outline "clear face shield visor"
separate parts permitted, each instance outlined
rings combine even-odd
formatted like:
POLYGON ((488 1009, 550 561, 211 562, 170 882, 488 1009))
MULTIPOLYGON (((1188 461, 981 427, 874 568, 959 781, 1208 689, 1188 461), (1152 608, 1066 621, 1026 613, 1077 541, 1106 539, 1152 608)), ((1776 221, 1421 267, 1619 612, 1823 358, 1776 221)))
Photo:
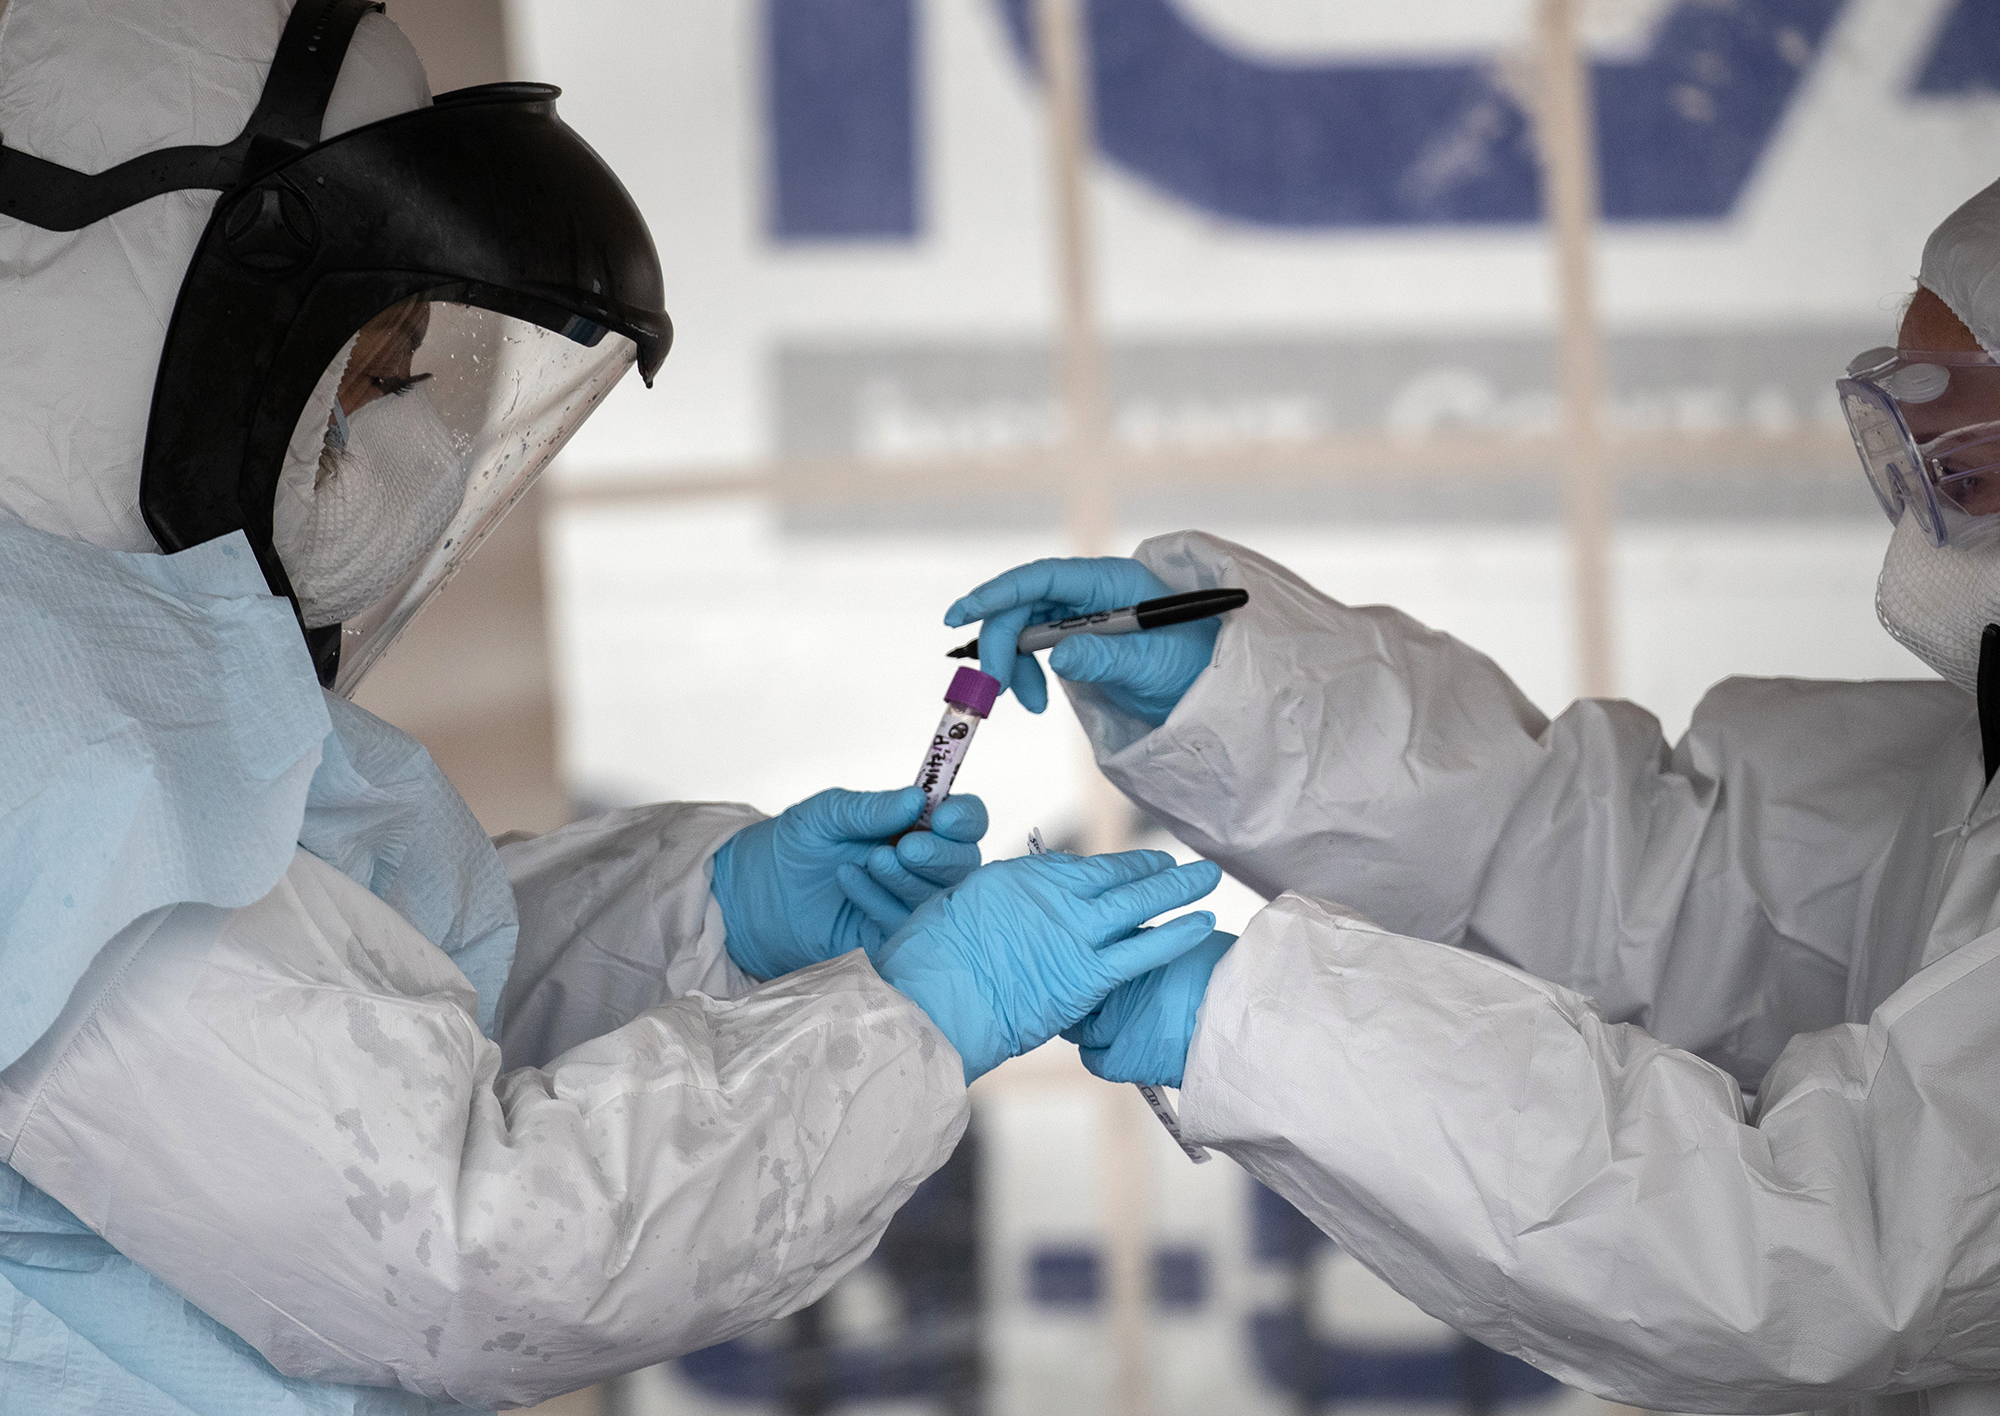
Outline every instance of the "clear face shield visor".
POLYGON ((285 567, 307 629, 340 625, 340 654, 332 689, 346 696, 422 606, 452 577, 638 357, 634 341, 579 318, 561 332, 477 306, 420 296, 391 305, 365 324, 326 368, 292 433, 273 502, 273 547, 285 567))
POLYGON ((2000 527, 1992 518, 2000 511, 2000 365, 1986 353, 1902 351, 1884 346, 1859 355, 1836 386, 1842 409, 1874 494, 1893 524, 1909 509, 1934 547, 1992 533, 2000 527))

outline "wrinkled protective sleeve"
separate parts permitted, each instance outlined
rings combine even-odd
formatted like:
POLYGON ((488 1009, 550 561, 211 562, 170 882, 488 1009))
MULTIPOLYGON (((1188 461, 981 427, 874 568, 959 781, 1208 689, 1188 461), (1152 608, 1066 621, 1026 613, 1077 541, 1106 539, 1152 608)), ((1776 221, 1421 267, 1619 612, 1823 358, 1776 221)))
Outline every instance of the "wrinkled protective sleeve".
POLYGON ((1683 741, 1669 750, 1652 715, 1627 702, 1581 700, 1551 723, 1486 656, 1391 609, 1342 606, 1255 552, 1194 532, 1149 540, 1138 554, 1174 590, 1230 585, 1248 589, 1250 605, 1225 618, 1213 661, 1159 730, 1120 716, 1087 684, 1070 691, 1106 775, 1194 847, 1269 898, 1287 889, 1334 900, 1398 933, 1476 948, 1588 995, 1615 1021, 1634 1021, 1755 1083, 1793 1033, 1842 1021, 1848 962, 1868 918, 1886 851, 1940 745, 1961 737, 1976 763, 1976 724, 1969 698, 1948 684, 1729 680, 1704 698, 1683 741))
POLYGON ((536 1066, 576 1045, 622 1026, 643 1011, 698 991, 714 998, 735 998, 756 985, 728 958, 720 908, 709 893, 713 855, 732 835, 763 817, 751 807, 710 803, 677 803, 610 812, 536 837, 500 845, 520 917, 520 937, 504 994, 502 1040, 504 1067, 536 1066))
POLYGON ((968 1116, 960 1060, 941 1034, 855 952, 723 1001, 691 992, 536 1067, 502 1073, 500 1048, 478 1030, 475 994, 447 958, 362 887, 302 851, 272 894, 244 910, 185 907, 170 914, 50 1068, 8 1082, 33 1088, 9 1163, 127 1254, 243 1337, 288 1375, 404 1389, 477 1407, 522 1405, 731 1337, 815 1299, 870 1252, 897 1206, 952 1152, 968 1116))
POLYGON ((1585 998, 1482 955, 1384 932, 1293 894, 1263 910, 1218 967, 1204 1000, 1181 1098, 1188 1137, 1223 1149, 1300 1208, 1340 1244, 1439 1319, 1587 1390, 1649 1410, 1782 1412, 2000 1374, 2000 934, 1977 939, 1914 976, 1863 1024, 1841 1025, 1793 1040, 1768 1078, 1753 1127, 1727 1074, 1633 1026, 1607 1023, 1585 998))

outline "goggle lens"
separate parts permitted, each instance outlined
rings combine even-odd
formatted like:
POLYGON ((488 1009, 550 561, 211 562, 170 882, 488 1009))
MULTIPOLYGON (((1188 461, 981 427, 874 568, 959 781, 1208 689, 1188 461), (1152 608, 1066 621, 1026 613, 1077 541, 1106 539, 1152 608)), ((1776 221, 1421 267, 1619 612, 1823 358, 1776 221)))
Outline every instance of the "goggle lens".
POLYGON ((2000 425, 1988 424, 1959 430, 1938 439, 1924 450, 1932 464, 1946 473, 1937 482, 1938 493, 1967 516, 1980 517, 2000 512, 2000 425))
MULTIPOLYGON (((1906 418, 1885 386, 1902 370, 1886 367, 1872 369, 1864 377, 1839 380, 1837 386, 1844 415, 1871 487, 1887 518, 1896 523, 1907 508, 1932 545, 1943 546, 1949 537, 1944 505, 1975 515, 1970 506, 1993 501, 1988 510, 2000 511, 2000 486, 1987 472, 2000 443, 1972 454, 1971 461, 1981 465, 1946 468, 1940 459, 1925 455, 1936 450, 1936 442, 1920 450, 1906 418), (1963 491, 1955 494, 1946 485, 1963 479, 1963 491)), ((1983 428, 1958 451, 1963 452, 1974 442, 1984 444, 2000 427, 1983 428)))
POLYGON ((1905 458, 1908 440, 1899 420, 1878 391, 1856 381, 1842 380, 1840 387, 1842 409, 1870 486, 1885 514, 1893 521, 1898 518, 1906 501, 1905 486, 1898 474, 1898 464, 1905 458))

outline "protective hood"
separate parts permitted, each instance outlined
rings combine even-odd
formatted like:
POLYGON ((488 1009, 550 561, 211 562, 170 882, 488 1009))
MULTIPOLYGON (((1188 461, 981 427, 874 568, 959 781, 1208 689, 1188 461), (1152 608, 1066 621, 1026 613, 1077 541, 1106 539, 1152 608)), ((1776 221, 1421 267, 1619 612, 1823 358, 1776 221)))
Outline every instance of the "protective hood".
MULTIPOLYGON (((1890 634, 1944 678, 1969 692, 1978 692, 1984 627, 2000 620, 2000 538, 1977 526, 1941 545, 1942 534, 1926 536, 1920 526, 1922 507, 1893 508, 1884 501, 1897 523, 1877 585, 1877 617, 1890 634)), ((2000 355, 2000 182, 1977 193, 1942 222, 1926 243, 1918 283, 1938 296, 1965 325, 1989 355, 2000 355)), ((1936 395, 1934 388, 1915 401, 1919 414, 1936 395)), ((1978 370, 1951 370, 1955 380, 1978 374, 1978 370)), ((1874 351, 1893 356, 1896 350, 1874 351)))
POLYGON ((380 18, 374 0, 297 0, 269 51, 233 23, 237 5, 195 0, 197 41, 185 16, 130 15, 109 55, 95 53, 107 18, 82 0, 27 0, 6 31, 19 46, 19 107, 91 125, 98 104, 123 113, 132 72, 194 113, 160 114, 116 148, 50 156, 0 141, 0 216, 17 244, 23 317, 8 323, 97 354, 122 340, 111 379, 84 357, 43 358, 38 339, 14 340, 13 353, 38 359, 42 378, 8 385, 24 405, 11 432, 32 447, 8 473, 6 509, 38 528, 116 548, 179 551, 242 532, 274 592, 293 601, 322 682, 344 694, 472 553, 628 368, 650 380, 672 340, 658 258, 642 216, 612 171, 556 113, 554 87, 492 84, 423 101, 421 70, 393 31, 404 62, 363 60, 350 80, 344 56, 380 18), (335 89, 367 85, 377 68, 392 82, 340 104, 335 89), (69 86, 60 70, 81 61, 89 82, 69 86), (135 525, 131 454, 139 451, 135 525))
MULTIPOLYGON (((142 455, 162 346, 191 259, 219 196, 214 190, 166 191, 75 231, 50 231, 0 214, 0 347, 0 511, 41 530, 117 551, 159 550, 139 507, 142 455)), ((181 145, 225 144, 242 130, 255 108, 292 5, 286 0, 12 0, 0 14, 0 131, 8 148, 87 173, 102 172, 139 155, 181 145)), ((431 96, 421 63, 405 35, 382 14, 367 14, 356 27, 319 129, 325 138, 428 105, 431 96)))
POLYGON ((1972 333, 1988 354, 2000 357, 2000 181, 1969 199, 1940 225, 1927 240, 1918 282, 1938 296, 1972 333))

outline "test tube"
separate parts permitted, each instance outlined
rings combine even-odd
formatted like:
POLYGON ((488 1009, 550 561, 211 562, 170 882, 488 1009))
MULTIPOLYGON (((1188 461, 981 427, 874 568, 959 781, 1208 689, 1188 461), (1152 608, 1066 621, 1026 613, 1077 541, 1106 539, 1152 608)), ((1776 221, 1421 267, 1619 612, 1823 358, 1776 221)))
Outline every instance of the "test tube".
POLYGON ((945 695, 946 708, 926 753, 915 783, 925 791, 926 804, 912 830, 928 830, 934 809, 947 797, 978 726, 989 714, 1003 687, 997 679, 971 667, 958 668, 945 695))

